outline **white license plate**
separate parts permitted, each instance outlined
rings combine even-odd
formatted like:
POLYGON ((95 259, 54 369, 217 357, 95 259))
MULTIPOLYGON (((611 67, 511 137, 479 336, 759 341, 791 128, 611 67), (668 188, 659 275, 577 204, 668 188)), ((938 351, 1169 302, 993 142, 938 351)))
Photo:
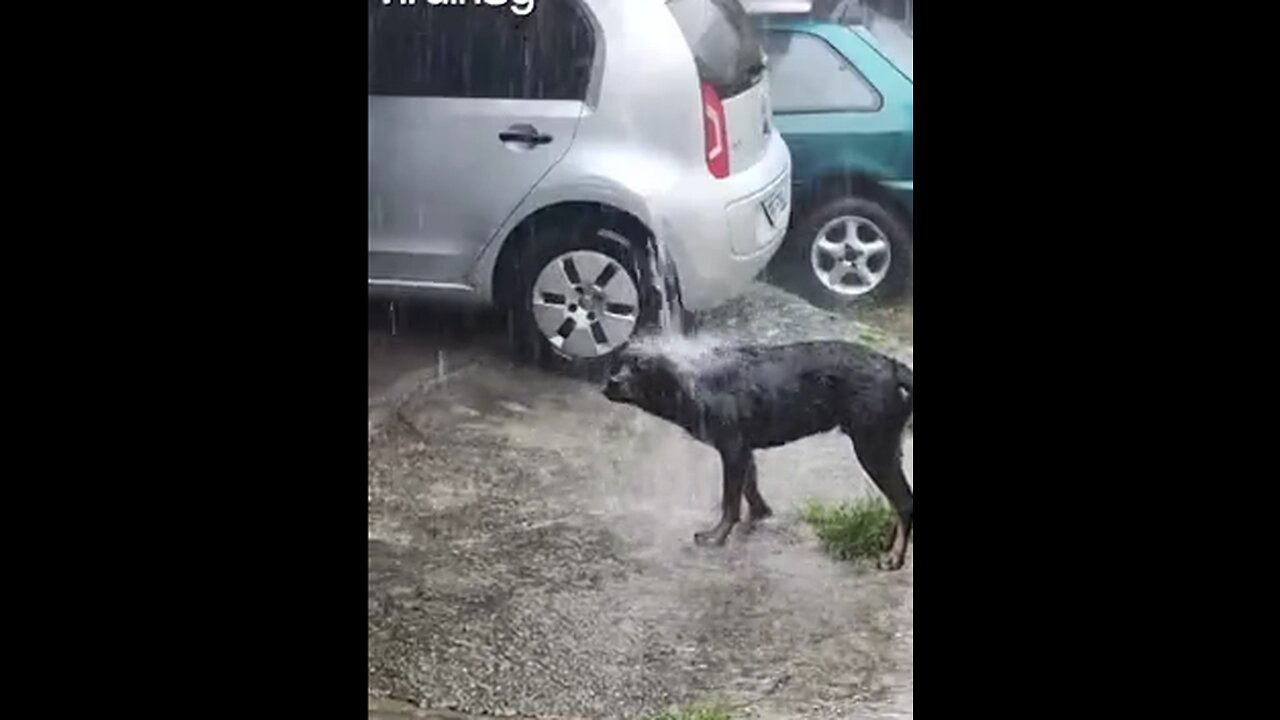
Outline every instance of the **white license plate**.
POLYGON ((778 227, 780 221, 785 215, 789 203, 789 199, 786 186, 781 186, 772 193, 762 202, 762 206, 765 213, 766 217, 772 226, 778 227))

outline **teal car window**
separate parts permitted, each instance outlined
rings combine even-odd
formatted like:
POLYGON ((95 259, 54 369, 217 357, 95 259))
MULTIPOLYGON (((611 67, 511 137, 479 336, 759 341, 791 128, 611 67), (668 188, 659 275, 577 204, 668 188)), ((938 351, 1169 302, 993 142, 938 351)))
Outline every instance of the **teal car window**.
POLYGON ((823 39, 806 33, 774 30, 765 33, 765 50, 767 55, 773 108, 777 112, 873 111, 881 108, 882 100, 879 94, 857 70, 823 39))

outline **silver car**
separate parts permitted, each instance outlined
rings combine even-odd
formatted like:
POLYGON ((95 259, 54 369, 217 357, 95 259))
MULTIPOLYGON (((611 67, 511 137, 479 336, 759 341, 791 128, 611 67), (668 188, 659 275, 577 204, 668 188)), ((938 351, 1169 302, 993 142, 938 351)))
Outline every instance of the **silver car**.
POLYGON ((790 154, 771 123, 768 84, 761 47, 739 0, 442 0, 438 3, 370 0, 368 115, 368 271, 370 292, 409 290, 435 298, 497 304, 511 311, 521 348, 532 356, 568 363, 606 357, 621 348, 638 329, 658 323, 666 303, 676 298, 688 311, 709 308, 738 294, 766 265, 783 238, 790 214, 790 154))

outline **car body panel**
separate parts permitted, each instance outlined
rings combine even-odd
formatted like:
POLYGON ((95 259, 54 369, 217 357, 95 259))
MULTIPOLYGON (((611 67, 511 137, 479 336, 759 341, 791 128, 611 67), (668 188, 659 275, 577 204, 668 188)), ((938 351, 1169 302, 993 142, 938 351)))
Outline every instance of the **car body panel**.
POLYGON ((595 55, 585 100, 512 100, 436 98, 390 98, 370 96, 370 291, 409 290, 436 297, 490 303, 496 299, 495 272, 503 249, 525 220, 542 210, 564 203, 594 203, 622 210, 644 224, 668 250, 679 276, 685 306, 693 310, 715 305, 744 290, 781 243, 789 219, 791 159, 785 142, 771 124, 767 78, 724 100, 731 151, 730 176, 715 179, 706 167, 702 96, 698 70, 678 24, 662 0, 582 0, 595 30, 595 55), (497 139, 499 131, 523 122, 555 137, 554 142, 531 149, 509 147, 497 139), (777 194, 786 198, 781 217, 768 218, 761 203, 777 194))
POLYGON ((585 103, 571 100, 513 100, 419 97, 370 97, 369 101, 369 277, 456 283, 464 280, 483 247, 475 238, 491 239, 514 210, 570 148, 585 103), (554 139, 549 143, 530 147, 518 142, 503 142, 499 135, 524 123, 554 139), (459 182, 473 172, 483 177, 483 185, 459 182))
POLYGON ((793 163, 792 178, 798 204, 806 202, 832 178, 859 177, 875 182, 888 192, 909 221, 913 212, 913 81, 893 63, 864 28, 847 26, 824 20, 770 16, 756 19, 763 31, 800 33, 822 40, 849 63, 880 97, 879 108, 863 111, 818 111, 786 112, 774 108, 774 122, 790 147, 793 163))

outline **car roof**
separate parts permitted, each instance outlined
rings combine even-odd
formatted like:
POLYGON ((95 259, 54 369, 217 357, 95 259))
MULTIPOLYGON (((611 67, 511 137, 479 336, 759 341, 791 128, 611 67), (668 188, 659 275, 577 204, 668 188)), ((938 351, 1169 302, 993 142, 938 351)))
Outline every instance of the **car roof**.
POLYGON ((742 0, 741 3, 748 14, 797 13, 806 14, 812 12, 812 0, 742 0))
POLYGON ((913 84, 913 78, 892 55, 867 27, 859 24, 846 24, 821 18, 813 18, 800 15, 773 14, 754 16, 757 23, 770 28, 805 30, 821 36, 826 36, 830 39, 841 34, 852 35, 872 50, 909 82, 913 84))

